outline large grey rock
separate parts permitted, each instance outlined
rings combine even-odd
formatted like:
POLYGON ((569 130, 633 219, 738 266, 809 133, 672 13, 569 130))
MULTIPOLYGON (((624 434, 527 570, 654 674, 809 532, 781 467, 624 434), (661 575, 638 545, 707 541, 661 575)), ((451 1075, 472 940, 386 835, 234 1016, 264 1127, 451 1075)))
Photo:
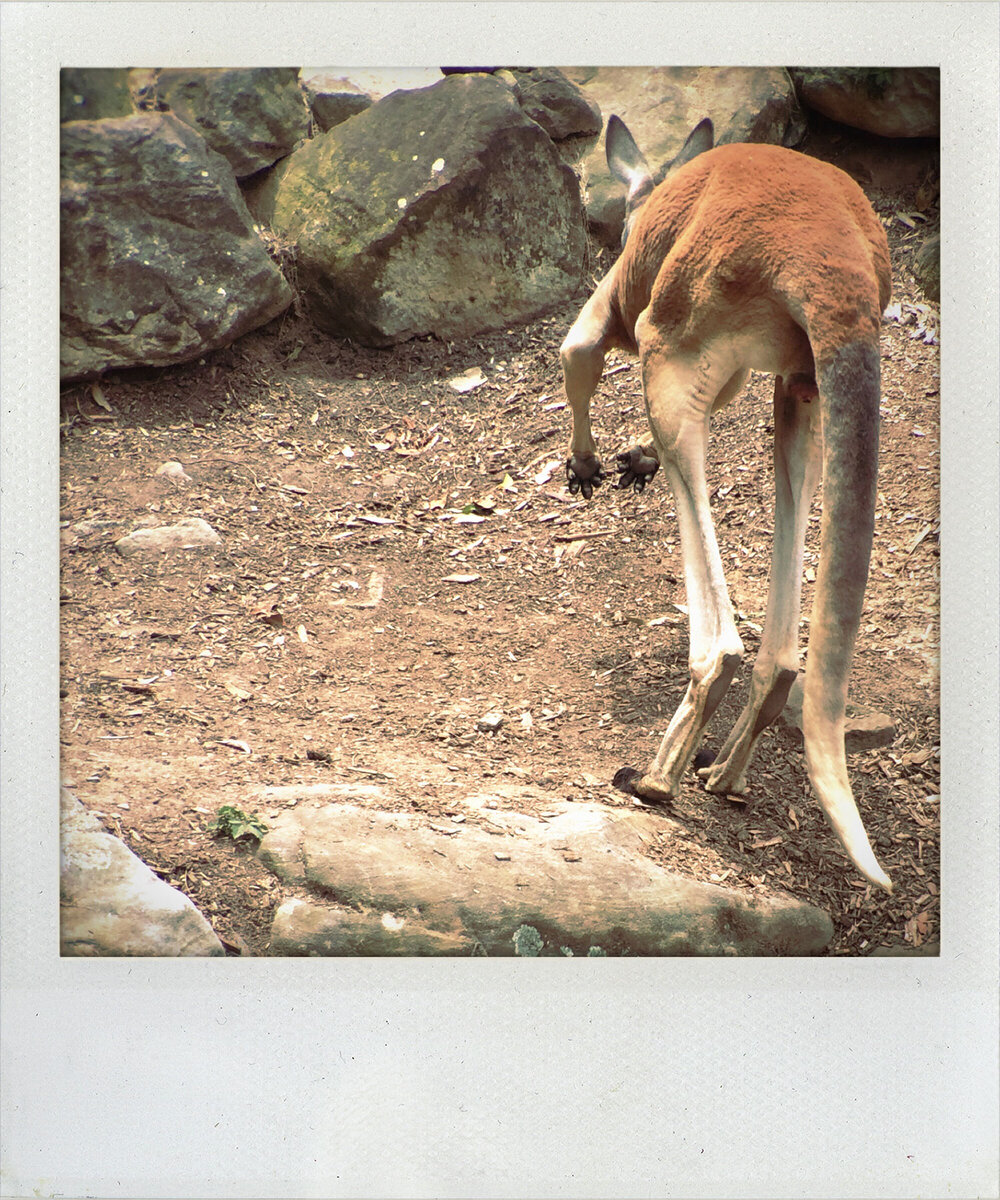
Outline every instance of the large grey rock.
POLYGON ((258 850, 262 862, 299 893, 280 906, 272 929, 271 954, 330 955, 515 954, 514 935, 523 924, 537 931, 547 952, 558 954, 563 946, 581 955, 596 947, 609 954, 676 955, 797 955, 819 953, 833 935, 828 915, 785 894, 760 895, 686 880, 662 869, 648 858, 643 849, 671 826, 664 818, 650 813, 586 803, 556 803, 552 819, 484 808, 482 828, 470 819, 461 824, 348 803, 318 804, 305 802, 277 817, 258 850))
POLYGON ((301 67, 299 73, 300 83, 307 95, 315 89, 321 89, 331 84, 346 84, 376 101, 395 91, 419 89, 440 81, 443 72, 438 68, 402 67, 398 68, 370 68, 328 67, 301 67))
POLYGON ((373 102, 372 97, 347 78, 325 73, 315 73, 301 82, 318 129, 325 132, 371 106, 373 102))
POLYGON ((276 185, 257 210, 279 233, 298 243, 298 275, 317 323, 331 332, 380 347, 421 335, 460 338, 529 319, 573 297, 583 282, 585 234, 578 182, 542 129, 522 112, 509 85, 487 75, 451 76, 428 88, 394 93, 296 151, 278 168, 276 185))
POLYGON ((246 177, 266 168, 289 153, 308 134, 309 112, 296 69, 272 68, 245 69, 172 69, 159 72, 157 87, 159 101, 200 133, 211 148, 226 158, 238 178, 246 177))
POLYGON ((347 907, 293 897, 281 904, 275 913, 269 946, 269 955, 286 957, 383 956, 470 956, 481 951, 476 938, 460 929, 451 931, 434 929, 412 914, 401 918, 392 912, 358 911, 347 907))
POLYGON ((128 69, 105 68, 63 68, 60 72, 60 121, 93 120, 130 115, 135 110, 130 87, 130 73, 128 69))
POLYGON ((98 820, 65 788, 61 800, 61 851, 60 884, 61 918, 60 945, 63 956, 219 956, 226 952, 208 922, 187 897, 160 879, 118 839, 105 831, 98 820))
POLYGON ((534 68, 529 70, 512 69, 509 73, 515 88, 517 100, 525 114, 540 125, 555 142, 571 138, 598 134, 602 126, 601 110, 597 103, 588 97, 559 70, 552 68, 534 68))
POLYGON ((793 68, 790 72, 802 104, 835 121, 884 137, 937 137, 940 132, 940 71, 938 67, 912 68, 829 68, 817 69, 793 68))
MULTIPOLYGON (((585 97, 599 105, 605 120, 613 113, 624 119, 646 157, 658 182, 691 130, 705 116, 714 122, 716 145, 732 142, 763 142, 791 146, 800 141, 806 128, 789 75, 783 68, 671 68, 605 67, 599 68, 564 68, 566 76, 579 87, 585 97)), ((596 237, 612 246, 619 242, 624 212, 624 189, 607 171, 603 137, 582 161, 581 174, 587 193, 587 219, 596 237)))
POLYGON ((221 346, 277 316, 291 303, 292 292, 259 240, 228 163, 208 148, 199 134, 170 113, 147 112, 129 117, 63 124, 61 151, 61 372, 64 379, 91 377, 109 368, 184 362, 221 346))

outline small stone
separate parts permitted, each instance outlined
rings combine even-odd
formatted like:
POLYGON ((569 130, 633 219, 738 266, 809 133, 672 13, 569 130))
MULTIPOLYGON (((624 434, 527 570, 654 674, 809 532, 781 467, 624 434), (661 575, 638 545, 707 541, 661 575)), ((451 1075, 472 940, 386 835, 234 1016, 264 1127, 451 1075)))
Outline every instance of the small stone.
POLYGON ((184 518, 174 525, 138 529, 115 542, 115 547, 124 558, 135 555, 154 555, 177 550, 200 550, 221 545, 222 537, 202 518, 184 518))
POLYGON ((448 380, 448 386, 458 393, 466 393, 482 385, 486 380, 481 368, 471 368, 448 380))
POLYGON ((166 479, 177 487, 186 487, 192 483, 192 479, 186 473, 181 463, 174 461, 166 461, 156 470, 156 475, 166 479))
POLYGON ((845 727, 845 746, 848 753, 890 746, 894 740, 896 731, 892 718, 886 714, 874 711, 863 715, 848 717, 845 727))
POLYGON ((492 733, 496 733, 502 726, 505 718, 501 712, 489 712, 480 717, 477 723, 477 728, 482 731, 492 733))
MULTIPOLYGON (((890 745, 895 737, 895 724, 890 716, 858 705, 849 705, 845 725, 845 749, 849 753, 873 749, 890 745)), ((805 673, 800 672, 790 691, 786 705, 779 718, 779 724, 802 738, 802 709, 805 673)))

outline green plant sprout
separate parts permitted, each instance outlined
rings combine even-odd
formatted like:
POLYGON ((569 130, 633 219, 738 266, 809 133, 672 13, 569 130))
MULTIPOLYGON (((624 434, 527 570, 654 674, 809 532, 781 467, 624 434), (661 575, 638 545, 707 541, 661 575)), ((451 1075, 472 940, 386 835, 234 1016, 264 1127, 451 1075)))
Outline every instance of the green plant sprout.
POLYGON ((232 805, 224 805, 219 808, 215 819, 207 828, 214 836, 226 836, 235 841, 245 836, 253 837, 259 842, 268 831, 266 824, 257 816, 246 813, 232 805))

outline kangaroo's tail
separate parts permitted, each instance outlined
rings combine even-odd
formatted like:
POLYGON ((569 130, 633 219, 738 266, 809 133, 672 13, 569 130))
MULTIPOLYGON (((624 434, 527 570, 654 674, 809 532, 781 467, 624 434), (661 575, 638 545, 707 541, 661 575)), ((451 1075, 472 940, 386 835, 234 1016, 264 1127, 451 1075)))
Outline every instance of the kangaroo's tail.
POLYGON ((816 371, 823 425, 823 507, 819 569, 810 629, 803 711, 803 724, 808 772, 823 810, 853 863, 867 879, 889 893, 893 886, 875 857, 851 790, 846 767, 844 729, 848 677, 861 616, 872 544, 877 490, 878 429, 880 392, 880 363, 877 337, 841 346, 816 361, 816 371))

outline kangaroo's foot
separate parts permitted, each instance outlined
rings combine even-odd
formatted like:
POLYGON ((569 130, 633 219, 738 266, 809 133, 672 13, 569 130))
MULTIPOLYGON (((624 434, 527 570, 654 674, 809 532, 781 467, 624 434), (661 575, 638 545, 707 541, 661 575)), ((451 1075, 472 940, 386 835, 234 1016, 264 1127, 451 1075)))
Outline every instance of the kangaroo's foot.
POLYGON ((649 804, 660 804, 669 806, 673 797, 660 793, 649 795, 639 790, 637 785, 643 777, 643 772, 631 766, 623 766, 615 774, 612 781, 614 787, 625 794, 638 798, 649 804))

